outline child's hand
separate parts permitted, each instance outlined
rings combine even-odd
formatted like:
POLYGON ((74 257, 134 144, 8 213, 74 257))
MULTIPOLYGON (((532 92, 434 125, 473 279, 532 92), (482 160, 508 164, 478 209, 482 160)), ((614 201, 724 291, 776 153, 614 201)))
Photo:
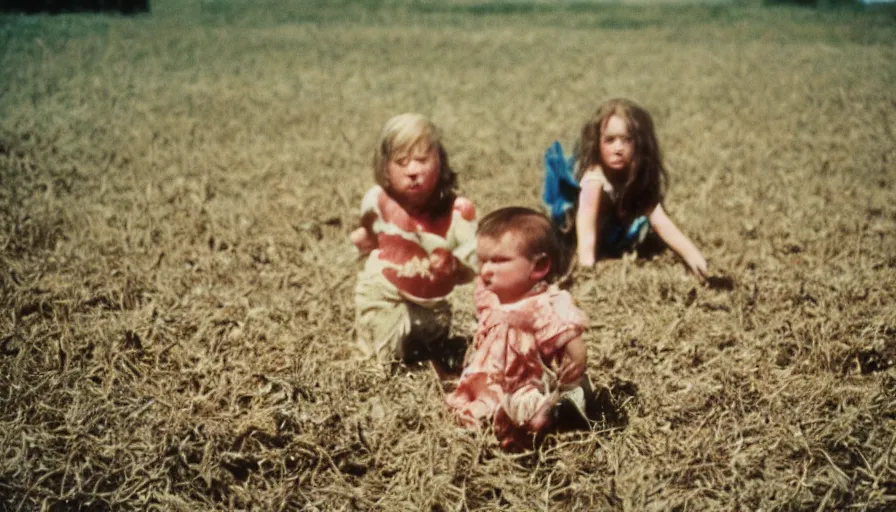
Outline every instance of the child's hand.
POLYGON ((691 255, 686 262, 692 272, 704 283, 708 277, 708 272, 707 263, 704 257, 699 253, 691 255))
POLYGON ((433 274, 439 276, 447 276, 455 273, 456 259, 450 251, 442 248, 437 248, 429 255, 430 269, 433 274))
POLYGON ((364 214, 360 220, 360 227, 352 231, 350 235, 350 240, 358 250, 361 256, 365 256, 374 250, 378 248, 378 242, 373 230, 373 225, 377 215, 375 212, 369 211, 364 214))
POLYGON ((350 233, 350 239, 363 257, 368 254, 378 247, 377 239, 369 230, 364 227, 359 227, 350 233))
POLYGON ((584 373, 585 369, 584 365, 571 360, 570 358, 567 358, 561 365, 558 372, 558 379, 563 384, 571 384, 579 381, 584 373))
POLYGON ((587 349, 583 339, 579 336, 566 344, 564 351, 564 356, 558 370, 558 379, 563 384, 571 384, 580 380, 585 372, 587 357, 587 349))

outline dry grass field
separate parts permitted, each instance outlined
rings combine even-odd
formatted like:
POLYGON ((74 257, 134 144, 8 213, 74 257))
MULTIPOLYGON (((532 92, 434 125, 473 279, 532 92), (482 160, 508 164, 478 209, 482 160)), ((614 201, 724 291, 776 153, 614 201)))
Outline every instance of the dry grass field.
MULTIPOLYGON (((893 8, 820 10, 742 4, 693 6, 449 1, 324 2, 153 0, 151 16, 0 16, 0 510, 281 510, 884 511, 896 508, 896 18, 893 8), (666 210, 703 250, 723 286, 701 286, 669 252, 651 260, 615 259, 578 273, 571 290, 590 318, 588 372, 602 394, 594 429, 557 432, 534 451, 504 454, 490 435, 457 428, 443 405, 442 385, 426 365, 385 372, 351 359, 354 279, 360 267, 348 243, 364 191, 372 184, 370 162, 377 131, 388 117, 408 110, 428 114, 440 125, 463 192, 484 213, 508 203, 540 207, 543 150, 556 138, 570 145, 586 117, 603 99, 631 97, 653 112, 671 176, 666 210)), ((465 285, 454 294, 456 334, 472 333, 471 288, 465 285)))

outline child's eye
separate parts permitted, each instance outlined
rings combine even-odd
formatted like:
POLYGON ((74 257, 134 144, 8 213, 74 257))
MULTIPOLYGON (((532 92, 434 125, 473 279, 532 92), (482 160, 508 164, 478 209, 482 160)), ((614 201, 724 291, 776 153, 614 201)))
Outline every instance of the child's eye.
POLYGON ((401 157, 394 160, 395 163, 401 166, 406 166, 409 162, 409 158, 407 157, 401 157))

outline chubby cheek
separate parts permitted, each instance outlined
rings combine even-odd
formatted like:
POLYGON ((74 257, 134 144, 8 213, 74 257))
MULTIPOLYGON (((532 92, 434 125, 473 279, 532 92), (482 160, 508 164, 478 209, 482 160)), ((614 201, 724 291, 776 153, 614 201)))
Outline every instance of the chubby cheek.
POLYGON ((620 151, 624 152, 624 149, 617 144, 611 143, 606 143, 602 145, 601 149, 603 156, 610 157, 615 155, 620 151))
POLYGON ((502 289, 506 288, 512 284, 512 276, 508 275, 507 269, 499 268, 493 269, 493 270, 489 276, 492 286, 498 287, 502 289))
POLYGON ((400 186, 404 183, 405 177, 401 167, 397 164, 393 162, 390 162, 387 167, 387 176, 390 183, 394 186, 400 186))
POLYGON ((424 174, 422 178, 422 182, 423 188, 430 191, 434 191, 438 183, 440 176, 439 168, 435 167, 424 174))
POLYGON ((490 285, 493 275, 493 270, 489 265, 481 264, 480 263, 479 274, 480 277, 486 285, 490 285))

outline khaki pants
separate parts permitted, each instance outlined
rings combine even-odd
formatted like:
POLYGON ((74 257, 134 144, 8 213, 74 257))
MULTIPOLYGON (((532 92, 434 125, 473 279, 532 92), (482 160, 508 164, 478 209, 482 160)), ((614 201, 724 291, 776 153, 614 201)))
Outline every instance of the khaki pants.
POLYGON ((446 300, 439 300, 425 306, 407 300, 388 288, 384 289, 387 283, 377 280, 359 282, 356 291, 356 327, 358 347, 363 356, 376 359, 380 364, 386 364, 395 360, 404 361, 412 360, 422 354, 426 354, 432 343, 446 339, 450 333, 451 315, 450 306, 446 300))

